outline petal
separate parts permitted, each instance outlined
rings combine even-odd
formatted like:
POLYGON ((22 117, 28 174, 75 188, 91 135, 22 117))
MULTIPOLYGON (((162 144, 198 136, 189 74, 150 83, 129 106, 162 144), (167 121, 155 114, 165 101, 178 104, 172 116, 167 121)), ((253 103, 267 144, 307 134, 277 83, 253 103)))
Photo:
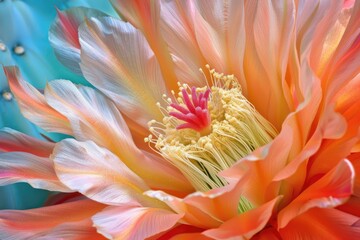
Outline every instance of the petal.
POLYGON ((29 183, 32 187, 54 191, 71 192, 71 190, 61 183, 58 178, 54 170, 53 162, 47 157, 42 157, 22 152, 10 152, 8 153, 0 153, 0 185, 7 185, 13 183, 21 182, 25 182, 29 183))
POLYGON ((0 211, 0 239, 50 239, 102 239, 100 235, 97 234, 91 223, 90 218, 93 215, 104 208, 104 205, 88 200, 81 200, 52 206, 28 210, 4 210, 0 211))
POLYGON ((161 71, 164 78, 169 89, 177 89, 177 80, 174 74, 172 61, 166 45, 162 36, 160 27, 161 3, 160 1, 152 1, 130 0, 111 0, 112 4, 122 19, 131 23, 131 25, 140 30, 145 37, 150 47, 155 54, 160 64, 161 71))
MULTIPOLYGON (((182 219, 182 223, 190 225, 199 228, 207 229, 219 226, 222 221, 218 219, 215 219, 207 213, 206 209, 205 211, 197 206, 193 206, 187 203, 185 199, 178 198, 170 195, 164 192, 158 191, 150 191, 152 190, 145 192, 145 196, 146 195, 159 200, 165 203, 174 211, 180 214, 184 214, 182 219)), ((191 194, 189 197, 191 198, 191 194)))
POLYGON ((27 135, 9 128, 3 128, 0 132, 0 152, 24 152, 28 153, 33 154, 40 157, 48 157, 52 152, 55 144, 51 142, 45 141, 40 140, 27 135))
POLYGON ((204 230, 190 225, 187 225, 181 224, 176 226, 170 230, 165 232, 164 234, 160 234, 161 236, 154 239, 161 240, 170 240, 168 239, 175 240, 182 240, 191 239, 208 240, 209 238, 200 233, 204 230))
POLYGON ((93 18, 80 26, 79 32, 81 47, 81 68, 86 79, 109 97, 117 104, 121 111, 134 121, 147 129, 147 122, 153 119, 162 119, 162 115, 155 103, 162 101, 162 94, 166 93, 166 89, 164 83, 158 63, 153 53, 142 34, 128 23, 108 17, 104 17, 99 20, 93 18))
POLYGON ((72 139, 66 139, 57 144, 54 150, 53 157, 56 172, 62 182, 70 188, 83 194, 92 199, 106 204, 115 205, 131 202, 135 200, 139 202, 146 202, 149 198, 141 194, 148 189, 147 185, 136 175, 118 158, 106 149, 98 146, 94 143, 89 141, 85 142, 78 142, 72 139))
POLYGON ((201 233, 183 233, 185 234, 180 234, 173 236, 175 237, 170 238, 170 240, 189 240, 193 239, 200 240, 210 240, 214 238, 210 238, 205 236, 201 233))
POLYGON ((193 190, 181 173, 170 164, 166 160, 152 154, 140 151, 133 141, 131 134, 123 118, 113 102, 104 95, 89 87, 78 87, 69 81, 59 80, 50 82, 45 89, 45 94, 47 102, 55 109, 66 116, 70 122, 73 134, 80 141, 92 140, 98 145, 107 148, 115 154, 136 174, 142 178, 152 187, 158 189, 162 189, 173 192, 186 193, 193 190))
POLYGON ((255 108, 279 130, 282 123, 289 112, 289 107, 286 103, 283 89, 283 85, 286 80, 285 75, 287 70, 287 66, 290 48, 293 41, 295 18, 294 14, 295 8, 293 1, 247 1, 245 5, 245 13, 246 45, 244 59, 244 70, 247 87, 247 99, 254 104, 255 108))
POLYGON ((161 1, 161 17, 160 21, 161 27, 161 32, 164 39, 169 48, 174 64, 177 80, 182 83, 186 83, 192 86, 197 86, 201 87, 206 86, 206 80, 199 70, 200 66, 204 69, 206 62, 201 52, 197 42, 194 30, 194 20, 193 22, 194 7, 192 1, 161 1))
POLYGON ((80 61, 80 44, 78 38, 78 28, 83 21, 87 18, 94 17, 99 17, 107 15, 97 10, 83 7, 74 7, 76 8, 71 8, 65 11, 61 11, 57 9, 57 16, 55 20, 52 24, 49 31, 49 39, 50 43, 54 49, 57 59, 63 64, 71 70, 77 74, 81 74, 81 70, 79 65, 80 61))
POLYGON ((356 1, 352 10, 350 18, 345 31, 338 45, 338 47, 335 51, 327 68, 328 71, 325 72, 323 77, 323 88, 324 88, 328 98, 332 98, 339 90, 342 86, 346 86, 348 82, 356 76, 359 72, 359 64, 358 64, 360 57, 360 13, 360 2, 356 1))
POLYGON ((136 239, 145 239, 152 236, 169 229, 174 226, 181 217, 181 215, 162 209, 138 207, 122 205, 124 206, 109 207, 92 217, 94 224, 98 231, 106 237, 109 238, 129 240, 136 239))
POLYGON ((349 200, 345 203, 344 204, 339 206, 337 209, 352 215, 360 218, 360 197, 356 196, 351 196, 349 200))
POLYGON ((348 22, 351 15, 351 11, 343 7, 341 1, 334 3, 327 7, 328 12, 324 14, 324 18, 319 22, 312 40, 312 44, 313 46, 311 50, 310 59, 312 67, 316 71, 318 76, 322 76, 327 69, 327 65, 332 58, 334 53, 337 48, 346 28, 348 22))
POLYGON ((318 207, 319 208, 328 208, 335 207, 344 203, 349 198, 352 193, 353 185, 354 171, 352 165, 348 160, 344 160, 325 175, 306 189, 289 204, 279 212, 278 219, 278 224, 279 228, 283 228, 294 218, 312 208, 318 207))
POLYGON ((41 232, 40 234, 32 236, 39 240, 60 239, 83 240, 103 240, 107 239, 97 232, 96 228, 92 226, 93 224, 91 220, 87 219, 82 221, 71 223, 64 223, 57 226, 47 232, 41 232))
POLYGON ((253 237, 252 240, 280 240, 282 239, 277 230, 271 227, 264 229, 253 237))
POLYGON ((252 209, 244 213, 238 215, 222 224, 219 228, 215 229, 208 230, 204 232, 205 235, 216 239, 228 239, 236 237, 239 239, 249 239, 264 228, 267 223, 272 215, 273 210, 280 197, 278 197, 254 209, 252 209))
POLYGON ((237 215, 238 214, 239 200, 240 199, 244 184, 246 184, 245 178, 236 182, 231 182, 226 186, 214 189, 207 192, 196 192, 187 196, 184 198, 178 198, 170 195, 170 194, 160 191, 148 191, 143 194, 157 199, 165 203, 174 211, 184 215, 182 219, 182 223, 204 229, 215 228, 219 226, 223 222, 237 215))
POLYGON ((352 154, 348 157, 349 159, 352 163, 355 170, 355 174, 354 189, 354 195, 355 195, 360 198, 360 152, 359 152, 352 154))
POLYGON ((360 233, 359 218, 335 209, 326 209, 314 208, 292 220, 285 228, 280 230, 280 234, 283 239, 292 239, 296 240, 311 239, 357 239, 360 237, 360 233))
POLYGON ((245 48, 245 43, 244 6, 243 1, 214 1, 198 0, 195 5, 194 20, 194 29, 197 42, 202 54, 205 58, 207 63, 218 72, 222 72, 228 74, 234 74, 239 80, 245 92, 247 91, 247 85, 244 80, 243 63, 245 48))
POLYGON ((23 80, 20 75, 19 71, 17 67, 4 67, 4 71, 8 79, 11 90, 18 100, 21 111, 24 116, 37 125, 48 131, 62 133, 67 134, 71 134, 71 130, 67 119, 52 108, 47 104, 43 95, 36 89, 28 83, 23 80))

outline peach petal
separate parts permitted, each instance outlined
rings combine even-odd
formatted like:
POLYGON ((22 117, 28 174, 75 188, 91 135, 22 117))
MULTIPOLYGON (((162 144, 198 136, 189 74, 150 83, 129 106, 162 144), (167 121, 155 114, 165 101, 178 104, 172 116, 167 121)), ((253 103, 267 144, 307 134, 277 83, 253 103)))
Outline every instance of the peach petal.
POLYGON ((323 77, 323 88, 325 91, 328 99, 330 99, 344 86, 359 73, 359 69, 358 62, 360 58, 360 14, 360 2, 355 1, 354 5, 351 11, 351 16, 341 39, 327 67, 330 71, 326 71, 323 77))
POLYGON ((313 208, 305 213, 300 215, 292 220, 287 226, 279 231, 282 238, 285 239, 291 239, 295 240, 310 239, 356 239, 360 238, 360 231, 359 218, 335 209, 327 209, 313 208))
MULTIPOLYGON (((193 6, 189 3, 189 7, 193 12, 193 29, 197 43, 196 47, 200 49, 202 55, 207 63, 218 72, 222 72, 226 74, 233 74, 237 77, 241 84, 243 91, 247 94, 247 82, 245 81, 243 67, 245 47, 244 43, 246 34, 245 35, 244 5, 243 1, 207 1, 199 0, 194 2, 193 6)), ((196 53, 195 58, 201 59, 196 53)))
POLYGON ((228 239, 237 237, 239 239, 249 239, 257 233, 262 230, 269 220, 272 215, 273 210, 276 204, 281 197, 278 197, 254 209, 252 209, 244 213, 238 215, 222 224, 219 228, 205 231, 204 234, 209 237, 217 239, 228 239))
POLYGON ((248 1, 245 5, 245 27, 246 31, 244 63, 244 70, 247 87, 247 97, 254 105, 256 109, 278 129, 281 129, 281 124, 289 112, 289 107, 286 103, 283 91, 283 83, 285 80, 285 74, 287 69, 288 53, 293 39, 294 31, 295 17, 293 13, 295 7, 293 2, 283 1, 263 1, 259 2, 253 1, 248 1), (265 43, 262 39, 268 39, 265 43))
POLYGON ((95 226, 101 234, 108 238, 129 240, 136 239, 145 239, 152 236, 169 229, 173 227, 181 217, 181 215, 162 209, 141 207, 122 205, 123 206, 109 207, 92 217, 95 226))
POLYGON ((206 86, 206 80, 199 70, 200 67, 204 68, 206 61, 202 55, 195 37, 193 16, 194 10, 193 2, 189 1, 161 1, 161 15, 160 24, 162 36, 168 46, 174 65, 176 77, 179 82, 190 84, 188 85, 201 87, 206 86))
POLYGON ((338 206, 342 204, 351 196, 353 187, 354 171, 352 165, 348 160, 344 160, 317 181, 307 188, 289 204, 279 212, 278 219, 278 226, 280 229, 285 227, 289 222, 297 216, 307 211, 312 208, 318 207, 319 208, 329 208, 338 206))

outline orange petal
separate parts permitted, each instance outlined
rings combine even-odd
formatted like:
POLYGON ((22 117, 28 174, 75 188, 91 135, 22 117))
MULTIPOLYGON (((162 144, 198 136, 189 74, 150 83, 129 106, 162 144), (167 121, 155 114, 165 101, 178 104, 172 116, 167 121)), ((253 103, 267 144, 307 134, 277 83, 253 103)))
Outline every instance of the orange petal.
POLYGON ((108 238, 129 240, 136 239, 145 239, 152 236, 169 229, 174 226, 181 217, 181 215, 162 209, 138 207, 122 205, 124 206, 109 207, 92 217, 95 226, 101 234, 108 238))
POLYGON ((60 182, 54 170, 53 162, 47 157, 42 157, 22 152, 9 152, 7 153, 0 153, 0 185, 6 185, 19 182, 25 182, 29 183, 32 187, 36 188, 45 189, 53 191, 70 192, 72 191, 60 182))
POLYGON ((253 237, 252 240, 280 240, 282 239, 277 230, 272 227, 269 227, 264 229, 253 237))
POLYGON ((353 186, 354 172, 352 165, 348 160, 344 160, 325 175, 306 189, 289 204, 279 212, 278 219, 278 227, 283 228, 293 219, 297 216, 307 211, 312 208, 318 207, 319 208, 329 208, 338 206, 344 203, 349 198, 352 193, 353 186))
POLYGON ((203 240, 204 238, 205 240, 210 239, 200 233, 204 230, 199 228, 189 225, 180 224, 168 231, 163 234, 159 234, 160 236, 161 237, 157 236, 156 235, 154 239, 159 240, 167 240, 172 239, 172 240, 176 239, 178 240, 195 239, 199 239, 203 240))
POLYGON ((81 70, 79 65, 80 61, 80 45, 78 37, 78 28, 83 21, 88 18, 105 16, 107 15, 97 10, 83 7, 74 7, 76 8, 71 8, 65 11, 61 11, 57 8, 57 16, 51 26, 49 30, 49 39, 50 43, 54 49, 55 54, 59 61, 71 70, 77 74, 81 74, 81 70))
POLYGON ((272 215, 273 210, 280 197, 278 197, 254 209, 252 209, 244 213, 238 215, 222 224, 219 228, 205 231, 203 235, 216 239, 228 239, 237 237, 239 239, 249 239, 264 228, 267 223, 272 215))
POLYGON ((136 174, 145 180, 151 188, 161 189, 175 193, 176 192, 183 195, 192 190, 192 187, 178 170, 165 160, 156 155, 141 151, 135 144, 126 123, 113 102, 104 95, 89 87, 79 87, 68 81, 62 80, 49 82, 45 90, 46 101, 55 109, 69 118, 74 137, 80 141, 91 140, 100 146, 105 147, 115 154, 136 174))
POLYGON ((360 239, 360 222, 359 218, 335 209, 325 209, 315 208, 310 210, 305 213, 300 215, 291 221, 285 228, 280 230, 280 234, 283 239, 291 239, 295 240, 312 239, 360 239))
POLYGON ((201 233, 183 233, 185 234, 180 234, 173 236, 175 237, 170 238, 170 240, 194 240, 192 239, 201 240, 210 240, 214 238, 210 238, 205 236, 201 233))
POLYGON ((0 211, 0 239, 80 239, 102 239, 100 235, 98 235, 90 220, 90 217, 104 208, 104 205, 88 200, 81 200, 52 206, 28 210, 4 210, 0 211))
POLYGON ((7 128, 3 128, 0 132, 0 152, 24 152, 28 153, 33 154, 40 157, 48 157, 52 152, 55 145, 54 143, 37 139, 12 129, 7 128))
POLYGON ((360 197, 360 152, 357 153, 352 154, 348 157, 351 162, 352 162, 355 172, 354 190, 354 195, 357 195, 355 196, 360 197))
POLYGON ((53 132, 57 132, 71 135, 72 132, 69 125, 67 119, 52 108, 47 104, 43 95, 36 89, 28 83, 23 80, 20 75, 19 71, 17 67, 4 67, 4 71, 9 82, 9 85, 19 104, 22 114, 32 122, 48 131, 53 132))
POLYGON ((356 196, 351 196, 349 200, 345 203, 344 204, 337 207, 337 209, 352 215, 356 216, 360 218, 360 197, 356 196))

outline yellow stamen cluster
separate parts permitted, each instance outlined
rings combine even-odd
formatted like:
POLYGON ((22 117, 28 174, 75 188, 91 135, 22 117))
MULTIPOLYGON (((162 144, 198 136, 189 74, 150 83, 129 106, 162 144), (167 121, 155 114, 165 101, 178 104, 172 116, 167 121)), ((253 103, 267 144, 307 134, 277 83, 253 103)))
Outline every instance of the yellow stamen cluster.
MULTIPOLYGON (((159 108, 163 111, 164 117, 162 122, 152 121, 149 122, 149 129, 152 134, 144 140, 155 147, 156 151, 178 168, 189 180, 197 190, 204 191, 225 185, 227 181, 218 175, 219 172, 232 166, 235 162, 249 154, 255 149, 268 143, 278 134, 270 123, 258 113, 242 94, 241 88, 236 78, 232 75, 224 75, 209 69, 211 84, 211 92, 208 104, 208 108, 211 118, 211 127, 205 135, 199 132, 189 128, 185 129, 175 129, 182 121, 172 116, 167 115, 171 111, 173 111, 172 107, 162 108, 159 103, 159 108)), ((191 89, 186 85, 179 84, 179 93, 177 97, 173 91, 172 93, 177 104, 184 105, 181 91, 184 89, 191 89)), ((164 96, 165 101, 170 105, 173 100, 164 96)), ((208 87, 195 89, 198 92, 204 92, 208 87)))

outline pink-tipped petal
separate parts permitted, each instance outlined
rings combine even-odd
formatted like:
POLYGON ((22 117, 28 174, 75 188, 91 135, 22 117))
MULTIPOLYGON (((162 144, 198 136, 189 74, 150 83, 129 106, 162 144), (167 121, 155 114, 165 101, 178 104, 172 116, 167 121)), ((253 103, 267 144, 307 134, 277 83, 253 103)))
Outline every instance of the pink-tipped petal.
POLYGON ((85 19, 93 17, 101 17, 107 15, 97 10, 83 7, 75 7, 65 11, 61 11, 57 8, 57 16, 50 28, 49 33, 49 39, 50 43, 54 49, 56 56, 61 63, 77 74, 81 74, 81 70, 79 65, 80 61, 80 43, 78 37, 78 28, 85 19))
POLYGON ((21 78, 20 73, 17 67, 4 67, 4 71, 7 78, 9 82, 9 85, 19 104, 21 111, 25 117, 37 125, 43 128, 48 131, 53 132, 57 132, 71 135, 72 132, 66 117, 62 115, 56 111, 46 103, 44 96, 36 89, 28 83, 21 78))
POLYGON ((5 128, 0 131, 0 152, 24 152, 32 154, 41 157, 48 157, 52 152, 55 144, 51 142, 40 140, 9 128, 5 128))
POLYGON ((10 152, 6 153, 0 153, 0 184, 1 186, 19 182, 25 182, 29 183, 32 187, 37 188, 44 189, 52 191, 71 192, 72 190, 66 187, 58 178, 54 170, 53 162, 47 157, 42 157, 23 152, 10 152))

